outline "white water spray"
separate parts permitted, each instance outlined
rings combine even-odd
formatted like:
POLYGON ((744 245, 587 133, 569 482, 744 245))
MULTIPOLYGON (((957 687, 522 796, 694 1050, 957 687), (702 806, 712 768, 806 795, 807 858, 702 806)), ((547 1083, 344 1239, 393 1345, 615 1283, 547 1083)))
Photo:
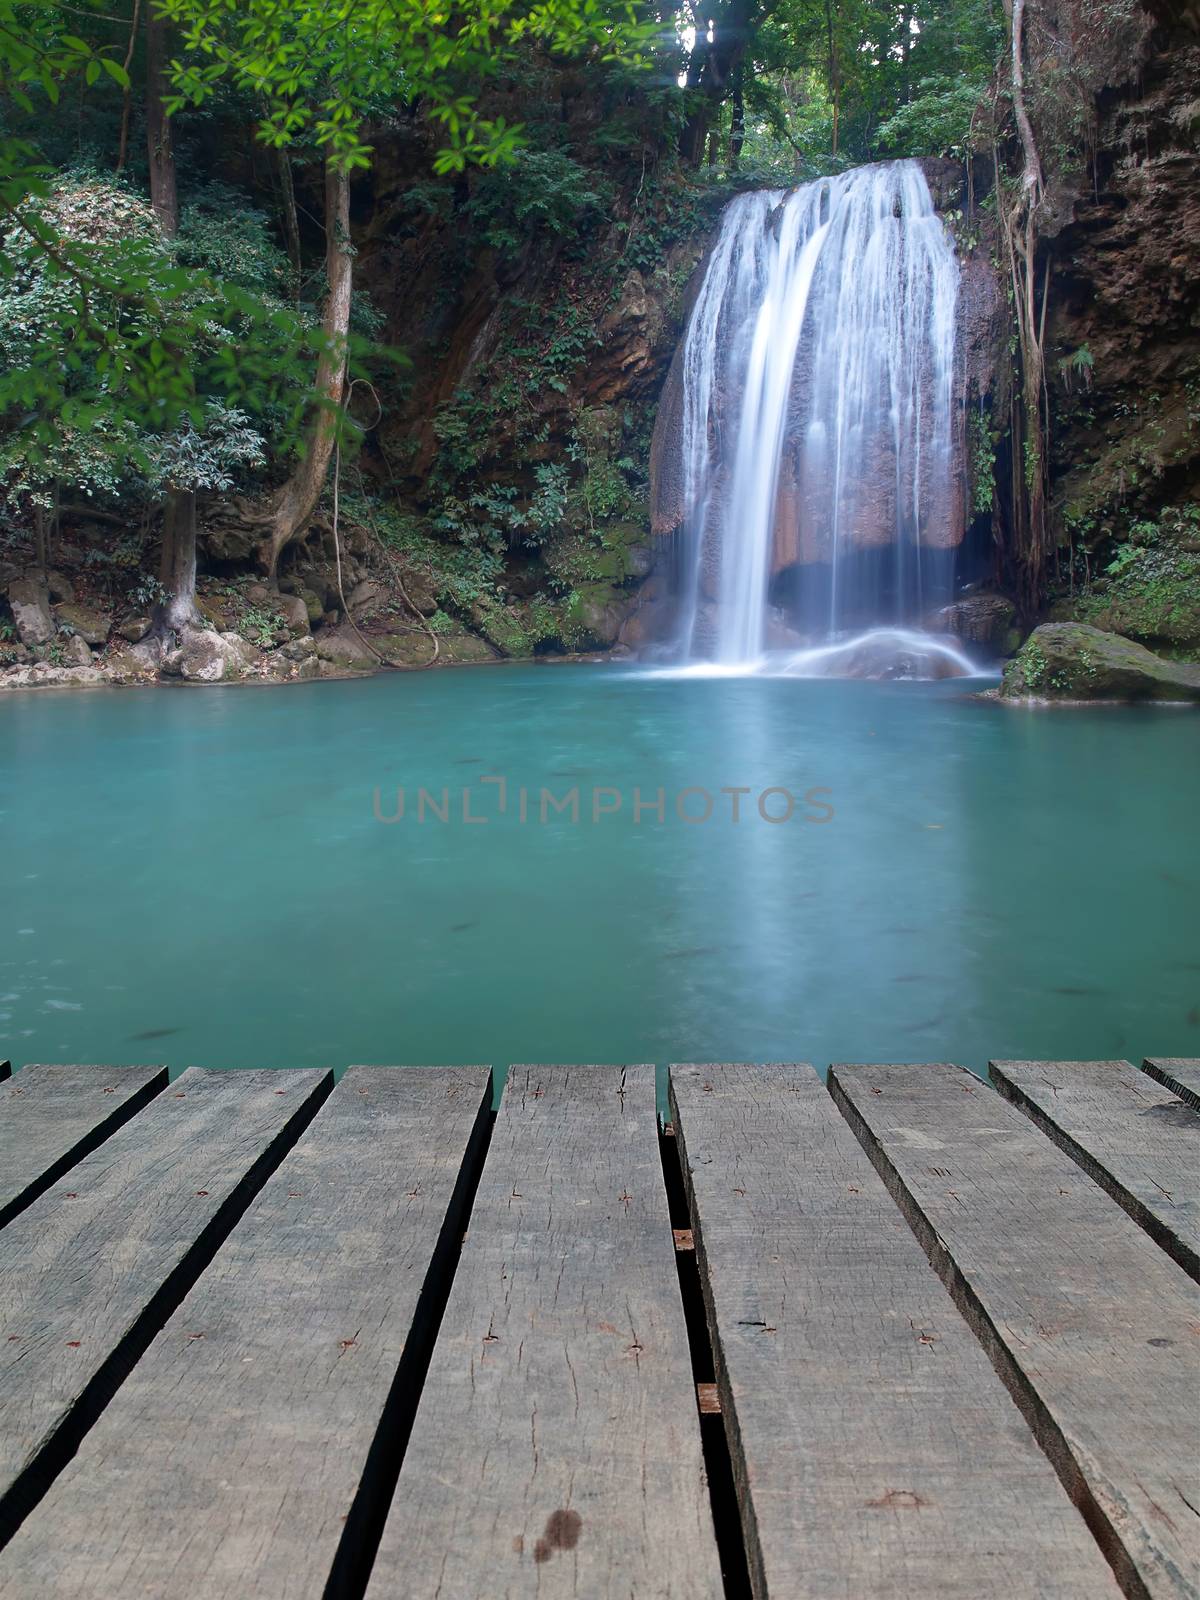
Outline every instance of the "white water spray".
POLYGON ((964 523, 955 452, 954 371, 958 264, 919 165, 908 161, 866 167, 790 191, 759 191, 738 197, 727 207, 687 329, 682 356, 681 466, 686 551, 680 646, 688 661, 724 671, 818 671, 822 650, 830 672, 865 658, 840 646, 864 628, 875 634, 874 660, 890 636, 902 658, 892 675, 940 676, 970 670, 971 662, 945 638, 914 647, 910 630, 931 607, 949 600, 954 554, 964 523), (782 588, 788 628, 772 624, 772 603, 782 588), (807 640, 819 650, 796 651, 807 640))

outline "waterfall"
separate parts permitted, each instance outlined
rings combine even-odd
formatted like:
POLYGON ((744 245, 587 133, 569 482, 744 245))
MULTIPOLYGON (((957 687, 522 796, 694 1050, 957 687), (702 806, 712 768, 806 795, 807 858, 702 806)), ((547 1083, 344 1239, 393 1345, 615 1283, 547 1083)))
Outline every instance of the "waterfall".
POLYGON ((726 206, 681 350, 679 439, 685 571, 680 646, 687 659, 752 671, 783 647, 791 670, 804 670, 819 654, 800 645, 841 646, 827 660, 845 662, 845 640, 868 629, 908 629, 951 594, 954 553, 964 531, 954 397, 957 260, 918 163, 903 161, 864 167, 790 191, 747 192, 726 206))

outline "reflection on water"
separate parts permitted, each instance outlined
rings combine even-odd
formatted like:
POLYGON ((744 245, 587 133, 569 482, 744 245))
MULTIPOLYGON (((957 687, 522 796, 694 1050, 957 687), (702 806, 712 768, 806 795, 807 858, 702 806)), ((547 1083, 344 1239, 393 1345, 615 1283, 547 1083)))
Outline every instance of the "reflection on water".
POLYGON ((971 702, 960 684, 650 678, 608 667, 509 668, 286 689, 8 695, 0 703, 0 891, 7 915, 0 957, 0 1055, 32 1059, 259 1065, 538 1060, 951 1059, 1200 1054, 1200 751, 1192 718, 1171 710, 1019 712, 971 702))

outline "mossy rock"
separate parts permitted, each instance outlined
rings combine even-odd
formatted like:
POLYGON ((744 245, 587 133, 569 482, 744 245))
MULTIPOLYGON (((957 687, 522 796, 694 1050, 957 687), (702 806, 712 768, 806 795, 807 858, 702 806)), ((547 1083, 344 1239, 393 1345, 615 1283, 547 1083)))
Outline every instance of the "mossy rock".
POLYGON ((510 658, 524 658, 532 655, 534 641, 518 608, 482 602, 472 607, 471 620, 476 631, 503 655, 510 658))
POLYGON ((1053 620, 1081 622, 1134 639, 1160 653, 1182 660, 1200 661, 1200 505, 1186 503, 1162 509, 1155 519, 1129 522, 1106 571, 1093 580, 1082 592, 1058 602, 1051 613, 1053 620))
POLYGON ((1102 581, 1090 592, 1055 607, 1054 616, 1085 623, 1138 640, 1181 660, 1200 660, 1200 558, 1180 559, 1177 571, 1162 573, 1140 586, 1132 577, 1121 582, 1102 581))
POLYGON ((552 573, 575 586, 605 582, 614 584, 645 577, 652 568, 654 555, 646 528, 642 523, 622 520, 602 525, 595 535, 583 533, 561 535, 546 546, 543 552, 543 562, 552 573))
MULTIPOLYGON (((372 636, 372 642, 389 662, 408 667, 416 667, 428 665, 433 652, 433 648, 429 635, 422 630, 414 628, 406 631, 372 636)), ((439 658, 443 641, 439 640, 439 658)))
POLYGON ((89 647, 102 645, 107 641, 112 621, 111 614, 103 612, 91 606, 67 600, 54 606, 53 613, 60 629, 64 629, 83 640, 89 647))
POLYGON ((611 584, 591 583, 580 586, 570 596, 564 614, 563 642, 575 649, 608 649, 615 643, 629 608, 629 597, 611 584))
POLYGON ((222 632, 236 629, 242 610, 241 602, 232 594, 212 592, 197 594, 195 604, 199 614, 210 627, 222 632))
POLYGON ((1082 623, 1049 623, 1037 628, 1005 668, 999 696, 1008 700, 1139 700, 1200 701, 1200 667, 1164 660, 1133 641, 1082 623))
POLYGON ((497 659, 497 653, 483 637, 465 632, 439 636, 439 661, 448 664, 471 664, 493 662, 497 659))

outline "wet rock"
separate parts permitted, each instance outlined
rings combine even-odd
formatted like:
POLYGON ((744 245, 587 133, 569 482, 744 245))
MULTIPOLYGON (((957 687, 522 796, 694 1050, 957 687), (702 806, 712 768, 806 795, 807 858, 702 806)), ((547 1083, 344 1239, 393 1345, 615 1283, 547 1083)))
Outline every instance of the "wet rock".
POLYGON ((630 544, 626 550, 626 573, 632 578, 641 579, 647 577, 653 572, 657 559, 657 550, 648 544, 630 544))
POLYGON ((353 589, 347 589, 346 602, 349 613, 357 620, 373 614, 381 609, 390 598, 388 592, 381 584, 370 579, 366 579, 356 584, 353 589))
POLYGON ((164 656, 161 669, 165 675, 182 677, 185 681, 208 683, 224 681, 244 676, 256 659, 255 650, 233 632, 219 633, 213 630, 185 629, 180 647, 164 656))
POLYGON ((277 611, 282 616, 293 639, 300 639, 308 636, 310 632, 310 618, 307 604, 302 597, 279 593, 275 598, 277 611))
POLYGON ((1015 606, 1007 598, 994 594, 981 593, 967 596, 933 613, 927 620, 926 626, 932 631, 950 633, 963 640, 977 645, 992 656, 1009 655, 1017 646, 1020 637, 1015 630, 1015 606))
POLYGON ((136 644, 146 637, 152 626, 152 619, 148 616, 141 615, 128 618, 119 623, 115 630, 118 636, 129 643, 136 644))
POLYGON ((498 660, 498 652, 485 640, 476 634, 465 632, 449 635, 439 639, 440 653, 439 658, 441 662, 449 664, 481 664, 498 660))
POLYGON ((294 638, 281 647, 278 653, 282 658, 292 663, 300 662, 315 656, 317 652, 315 641, 307 633, 302 636, 294 638))
POLYGON ((600 324, 598 349, 589 366, 586 389, 590 399, 604 403, 615 399, 627 392, 632 380, 657 368, 657 347, 667 319, 662 303, 649 293, 641 273, 635 268, 628 273, 622 285, 617 305, 600 324))
POLYGON ((351 627, 324 628, 315 639, 316 653, 320 659, 341 670, 371 670, 380 663, 351 627))
POLYGON ((0 674, 0 687, 13 689, 45 687, 89 687, 101 685, 107 681, 104 673, 94 666, 57 666, 44 661, 39 661, 32 664, 13 667, 0 674))
MULTIPOLYGON (((429 634, 414 627, 406 630, 378 636, 373 640, 387 661, 405 667, 422 667, 430 664, 433 653, 433 647, 429 634)), ((439 660, 443 641, 439 640, 439 660)))
POLYGON ((197 535, 198 548, 216 561, 231 563, 244 563, 253 557, 262 538, 262 531, 243 525, 200 528, 197 535))
POLYGON ((56 630, 50 608, 48 590, 31 577, 16 579, 8 586, 7 597, 20 643, 32 648, 46 644, 53 638, 56 630))
POLYGON ((1037 628, 1005 670, 999 696, 1008 700, 1137 700, 1200 701, 1200 666, 1166 661, 1131 640, 1080 623, 1049 623, 1037 628))
POLYGON ((438 593, 434 578, 429 572, 415 566, 398 564, 397 571, 408 602, 422 615, 428 616, 438 609, 438 593))
POLYGON ((232 595, 224 593, 197 594, 195 603, 198 614, 213 629, 219 631, 228 631, 234 627, 238 618, 239 610, 236 600, 232 595))
POLYGON ((571 645, 577 648, 607 648, 616 642, 629 608, 629 600, 618 596, 609 584, 585 585, 573 594, 567 608, 566 621, 571 645))
POLYGON ((79 633, 71 633, 63 642, 61 647, 64 663, 73 666, 82 666, 86 667, 92 665, 92 653, 86 640, 79 633))
POLYGON ((306 619, 310 628, 320 623, 323 617, 325 608, 323 600, 312 588, 302 587, 295 591, 296 595, 302 602, 305 608, 306 619))
POLYGON ((622 624, 618 639, 619 645, 635 652, 641 652, 652 646, 667 644, 678 622, 678 607, 669 595, 652 591, 648 594, 644 590, 639 593, 632 609, 622 624))
POLYGON ((148 640, 130 645, 123 644, 109 651, 104 659, 104 674, 110 681, 120 684, 150 682, 157 678, 161 654, 156 641, 148 640))
POLYGON ((526 657, 532 655, 532 641, 519 615, 511 608, 496 604, 477 604, 471 608, 471 621, 476 630, 505 657, 514 658, 526 657))
POLYGON ((95 646, 103 645, 107 640, 111 625, 111 616, 93 607, 71 601, 54 605, 53 614, 59 627, 69 630, 88 645, 95 646))

